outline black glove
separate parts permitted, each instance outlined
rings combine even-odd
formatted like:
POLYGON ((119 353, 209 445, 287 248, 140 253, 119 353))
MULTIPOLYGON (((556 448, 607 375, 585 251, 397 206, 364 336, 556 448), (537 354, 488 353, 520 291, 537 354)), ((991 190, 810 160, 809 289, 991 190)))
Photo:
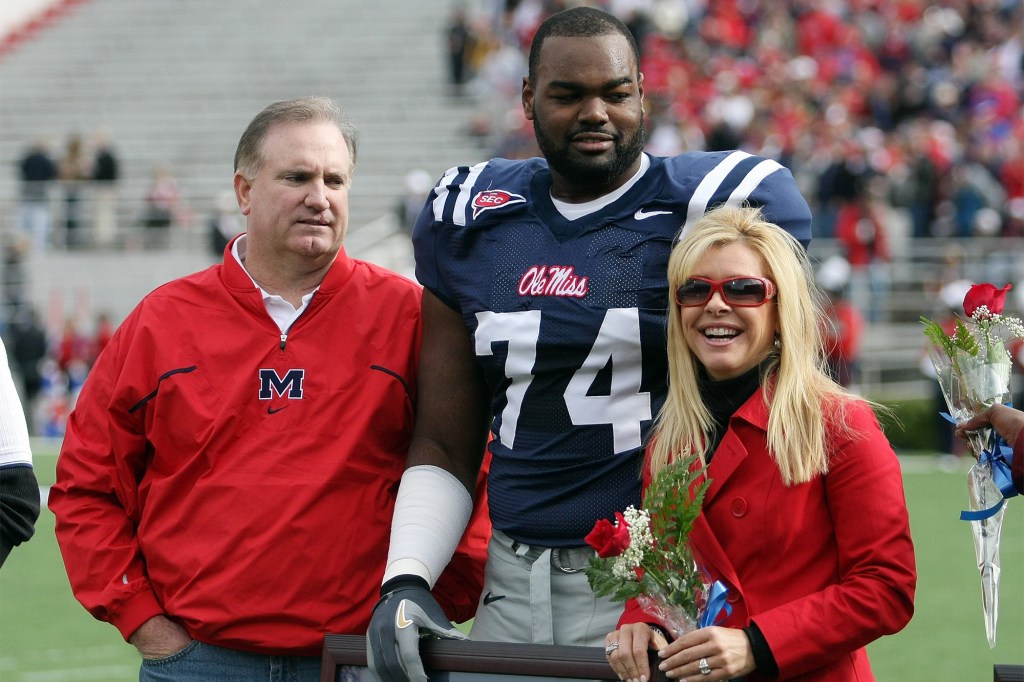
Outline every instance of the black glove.
POLYGON ((387 581, 381 588, 382 596, 374 608, 366 638, 368 666, 376 678, 382 682, 428 682, 419 651, 419 641, 421 630, 439 637, 455 639, 469 639, 454 627, 430 592, 426 580, 414 575, 402 575, 387 581))

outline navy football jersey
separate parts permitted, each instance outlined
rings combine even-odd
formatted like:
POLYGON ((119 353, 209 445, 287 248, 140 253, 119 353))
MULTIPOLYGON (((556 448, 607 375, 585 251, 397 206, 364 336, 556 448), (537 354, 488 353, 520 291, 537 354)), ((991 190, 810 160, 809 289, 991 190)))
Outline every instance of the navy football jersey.
POLYGON ((413 230, 417 279, 462 316, 471 336, 490 392, 493 421, 488 491, 493 526, 522 542, 552 547, 579 546, 596 521, 640 503, 643 454, 647 433, 665 398, 667 387, 666 329, 668 298, 666 271, 671 247, 680 234, 709 208, 726 203, 759 205, 768 220, 784 227, 806 246, 810 239, 810 212, 789 171, 774 161, 739 152, 690 153, 670 158, 651 158, 650 168, 625 194, 598 211, 570 222, 557 211, 550 196, 551 174, 543 158, 520 161, 499 160, 447 170, 429 196, 413 230))

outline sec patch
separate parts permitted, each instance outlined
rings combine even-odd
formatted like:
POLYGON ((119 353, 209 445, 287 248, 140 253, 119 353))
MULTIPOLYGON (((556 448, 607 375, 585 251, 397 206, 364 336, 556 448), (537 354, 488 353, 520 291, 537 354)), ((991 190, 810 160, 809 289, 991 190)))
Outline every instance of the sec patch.
POLYGON ((478 192, 474 197, 472 201, 473 213, 474 220, 484 211, 501 208, 507 206, 520 203, 525 203, 525 198, 521 195, 498 189, 495 189, 478 192))

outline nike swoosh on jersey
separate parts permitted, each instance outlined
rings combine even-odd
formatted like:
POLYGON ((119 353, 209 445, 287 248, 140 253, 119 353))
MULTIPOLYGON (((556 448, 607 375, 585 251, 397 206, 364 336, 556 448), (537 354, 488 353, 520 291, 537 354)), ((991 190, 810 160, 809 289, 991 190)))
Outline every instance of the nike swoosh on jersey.
POLYGON ((659 215, 664 215, 671 214, 671 211, 664 211, 660 210, 654 211, 645 211, 642 207, 635 212, 634 217, 635 220, 642 220, 659 215))
POLYGON ((415 624, 413 620, 408 620, 405 615, 405 610, 406 600, 403 599, 400 603, 396 615, 396 625, 400 630, 415 624))
POLYGON ((275 408, 268 406, 267 411, 267 413, 271 415, 281 411, 289 406, 287 405, 280 407, 275 409, 275 408))

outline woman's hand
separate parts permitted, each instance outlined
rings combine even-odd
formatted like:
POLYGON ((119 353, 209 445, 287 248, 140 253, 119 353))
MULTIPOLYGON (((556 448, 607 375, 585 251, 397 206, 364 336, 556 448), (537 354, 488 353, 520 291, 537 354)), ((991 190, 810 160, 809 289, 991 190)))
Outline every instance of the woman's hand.
POLYGON ((699 682, 714 682, 741 677, 754 671, 756 666, 749 640, 743 630, 710 626, 692 631, 660 650, 658 655, 662 660, 659 667, 669 678, 699 682))
POLYGON ((632 682, 645 682, 651 679, 649 660, 649 649, 662 650, 669 644, 662 634, 645 623, 626 624, 620 629, 606 636, 606 653, 611 667, 621 680, 628 680, 632 682))

